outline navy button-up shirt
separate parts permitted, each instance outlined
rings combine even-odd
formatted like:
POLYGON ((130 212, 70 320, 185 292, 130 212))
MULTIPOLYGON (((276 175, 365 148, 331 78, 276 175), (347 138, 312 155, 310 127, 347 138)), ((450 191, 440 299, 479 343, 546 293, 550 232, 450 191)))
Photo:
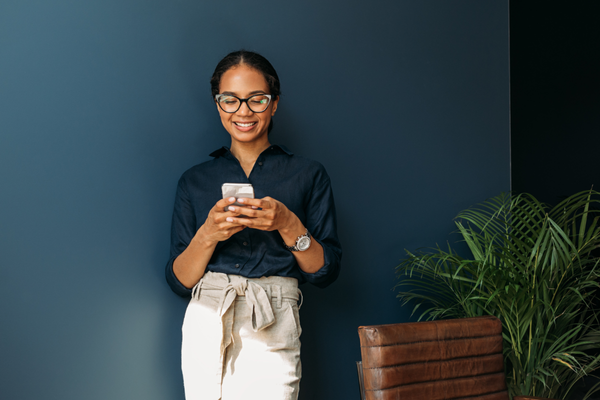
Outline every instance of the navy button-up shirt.
POLYGON ((226 146, 212 153, 213 160, 194 166, 183 174, 178 183, 172 222, 171 241, 171 255, 166 267, 166 278, 173 291, 182 296, 190 296, 191 290, 182 285, 173 273, 173 262, 187 247, 217 201, 222 198, 221 185, 225 183, 249 183, 253 185, 256 198, 271 197, 281 202, 299 218, 315 240, 322 245, 324 252, 324 266, 314 274, 306 273, 299 268, 293 254, 284 247, 283 239, 277 231, 270 232, 247 228, 237 233, 225 241, 219 242, 207 266, 208 271, 240 275, 251 278, 259 278, 265 276, 280 276, 297 278, 300 284, 307 281, 319 287, 325 287, 332 283, 339 274, 342 251, 337 235, 334 200, 329 177, 320 163, 293 154, 283 146, 272 145, 259 156, 248 178, 239 162, 226 146))

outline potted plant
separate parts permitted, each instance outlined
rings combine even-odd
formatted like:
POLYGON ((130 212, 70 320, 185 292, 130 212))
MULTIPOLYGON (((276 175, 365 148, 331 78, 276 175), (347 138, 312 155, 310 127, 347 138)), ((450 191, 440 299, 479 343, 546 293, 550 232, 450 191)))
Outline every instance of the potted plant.
MULTIPOLYGON (((565 399, 577 381, 597 368, 600 362, 600 331, 594 303, 600 282, 600 259, 597 252, 600 247, 600 192, 590 191, 570 196, 552 209, 528 194, 502 194, 461 212, 456 218, 455 223, 471 254, 465 258, 449 246, 446 251, 439 247, 415 253, 407 251, 408 257, 397 267, 399 296, 403 303, 416 302, 413 312, 420 311, 420 319, 460 318, 494 314, 502 321, 507 385, 510 395, 524 395, 565 399)), ((593 387, 585 398, 598 389, 593 387)))

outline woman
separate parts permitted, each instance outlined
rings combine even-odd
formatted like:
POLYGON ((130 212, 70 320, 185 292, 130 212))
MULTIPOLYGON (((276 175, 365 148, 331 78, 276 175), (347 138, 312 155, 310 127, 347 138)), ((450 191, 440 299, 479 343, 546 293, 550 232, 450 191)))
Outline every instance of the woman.
POLYGON ((336 231, 335 210, 329 177, 321 164, 293 154, 283 146, 272 145, 269 140, 273 117, 279 104, 280 84, 276 71, 264 57, 253 52, 237 51, 226 56, 217 66, 211 80, 212 94, 223 125, 231 137, 231 148, 224 147, 212 153, 213 160, 197 165, 184 173, 178 184, 172 224, 171 257, 166 269, 167 281, 178 295, 191 297, 183 323, 182 367, 186 400, 207 399, 257 399, 278 400, 297 399, 301 374, 298 305, 301 295, 297 283, 309 282, 323 288, 333 282, 339 274, 341 250, 336 231), (249 183, 253 185, 255 198, 220 198, 223 183, 249 183))

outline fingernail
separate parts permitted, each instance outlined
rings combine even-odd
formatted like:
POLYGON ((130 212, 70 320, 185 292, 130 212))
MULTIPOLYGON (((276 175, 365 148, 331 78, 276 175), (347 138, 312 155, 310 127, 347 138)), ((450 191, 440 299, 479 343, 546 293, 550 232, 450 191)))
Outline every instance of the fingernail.
POLYGON ((252 209, 258 209, 258 207, 256 206, 252 206, 252 209))
POLYGON ((228 222, 233 222, 233 218, 229 217, 227 217, 226 220, 228 222))
POLYGON ((228 200, 232 202, 235 202, 236 200, 236 198, 234 197, 230 197, 228 200))
POLYGON ((235 207, 231 206, 229 206, 229 210, 231 211, 235 211, 235 207))
POLYGON ((241 203, 244 203, 245 201, 245 199, 243 198, 239 198, 237 201, 241 203))

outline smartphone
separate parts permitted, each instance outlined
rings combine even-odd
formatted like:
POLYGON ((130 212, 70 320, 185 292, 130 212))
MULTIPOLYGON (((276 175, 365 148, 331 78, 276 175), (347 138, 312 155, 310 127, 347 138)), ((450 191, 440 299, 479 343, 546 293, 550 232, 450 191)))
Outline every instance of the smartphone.
MULTIPOLYGON (((252 185, 247 183, 224 183, 222 186, 222 192, 223 198, 231 197, 240 198, 254 198, 254 190, 252 185)), ((241 206, 241 204, 236 201, 233 205, 241 206)))

